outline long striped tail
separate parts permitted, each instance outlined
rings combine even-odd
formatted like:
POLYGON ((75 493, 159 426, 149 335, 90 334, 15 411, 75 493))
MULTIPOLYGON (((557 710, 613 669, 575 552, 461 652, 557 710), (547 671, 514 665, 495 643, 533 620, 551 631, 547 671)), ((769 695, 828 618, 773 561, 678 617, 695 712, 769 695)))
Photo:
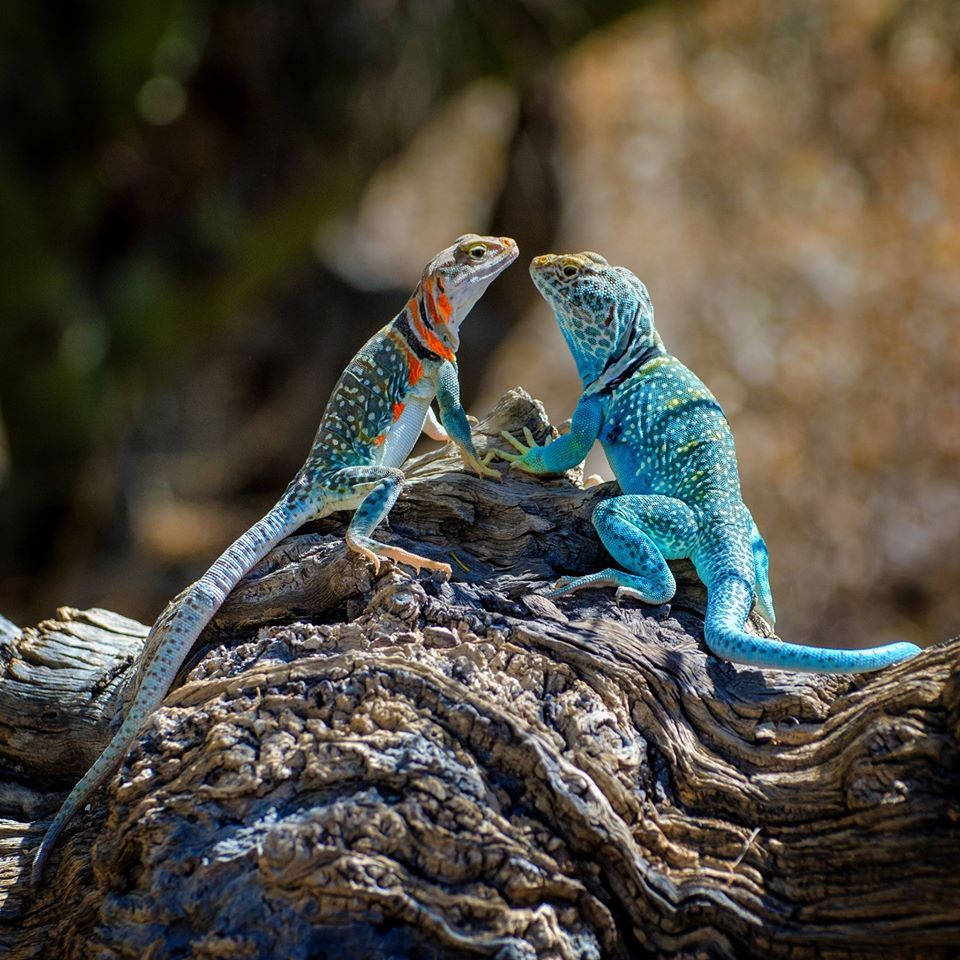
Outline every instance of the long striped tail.
POLYGON ((715 655, 734 662, 761 667, 811 673, 857 673, 874 671, 910 658, 920 652, 920 648, 912 643, 902 642, 860 650, 839 650, 783 642, 749 635, 743 630, 753 602, 753 588, 741 577, 728 574, 709 587, 707 610, 704 629, 707 646, 715 655))
POLYGON ((153 658, 143 673, 124 721, 96 761, 70 792, 47 831, 36 854, 31 873, 31 883, 37 885, 41 880, 45 863, 60 834, 73 815, 85 805, 89 796, 117 765, 150 715, 162 701, 177 672, 199 635, 223 603, 229 593, 254 565, 278 543, 312 517, 319 516, 319 511, 284 498, 225 551, 202 577, 185 590, 165 609, 151 629, 144 647, 145 652, 154 651, 153 658))

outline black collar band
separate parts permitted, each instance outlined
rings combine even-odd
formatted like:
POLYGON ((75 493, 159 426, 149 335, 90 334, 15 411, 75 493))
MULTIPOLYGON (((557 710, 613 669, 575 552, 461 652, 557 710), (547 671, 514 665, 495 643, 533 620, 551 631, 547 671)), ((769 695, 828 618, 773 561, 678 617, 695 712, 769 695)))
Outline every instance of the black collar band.
MULTIPOLYGON (((442 358, 426 346, 411 326, 406 308, 394 320, 394 326, 407 342, 417 357, 421 361, 426 359, 437 360, 442 358)), ((419 308, 423 310, 422 300, 419 308)))
POLYGON ((638 354, 612 379, 603 384, 597 393, 606 394, 610 393, 633 376, 649 361, 659 356, 667 356, 666 351, 656 343, 652 343, 638 354))

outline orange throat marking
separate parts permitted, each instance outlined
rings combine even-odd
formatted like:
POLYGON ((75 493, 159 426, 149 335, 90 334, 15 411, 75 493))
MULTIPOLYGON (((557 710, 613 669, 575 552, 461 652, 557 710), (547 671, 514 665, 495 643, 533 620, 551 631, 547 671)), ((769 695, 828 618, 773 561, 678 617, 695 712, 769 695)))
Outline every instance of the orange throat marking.
MULTIPOLYGON (((431 277, 426 277, 423 282, 422 289, 428 316, 435 326, 446 324, 452 312, 452 307, 446 295, 441 292, 440 299, 440 311, 434 298, 431 277)), ((417 310, 410 311, 417 331, 421 336, 427 347, 439 356, 448 361, 453 362, 455 355, 453 351, 437 337, 435 333, 423 322, 417 310)))
POLYGON ((395 423, 399 419, 403 412, 405 407, 405 404, 401 402, 395 402, 392 406, 392 418, 395 423))
POLYGON ((449 323, 453 310, 452 305, 445 293, 442 281, 438 279, 437 282, 438 290, 438 294, 435 301, 436 308, 439 313, 441 321, 445 324, 449 323))
POLYGON ((421 362, 412 353, 408 353, 408 383, 412 386, 418 383, 423 375, 423 368, 421 362))

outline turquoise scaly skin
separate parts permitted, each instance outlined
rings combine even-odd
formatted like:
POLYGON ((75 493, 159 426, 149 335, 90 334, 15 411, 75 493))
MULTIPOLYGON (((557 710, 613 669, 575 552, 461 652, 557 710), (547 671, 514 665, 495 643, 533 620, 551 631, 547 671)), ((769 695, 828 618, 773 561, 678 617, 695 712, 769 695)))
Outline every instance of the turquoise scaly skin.
POLYGON ((676 358, 667 353, 654 325, 653 308, 644 285, 626 268, 612 266, 598 254, 586 252, 575 255, 546 255, 534 258, 530 270, 534 283, 551 306, 573 356, 584 387, 568 434, 540 448, 528 433, 526 444, 504 433, 518 453, 500 454, 514 466, 535 474, 561 472, 579 464, 599 438, 624 494, 600 503, 592 520, 604 545, 624 570, 609 568, 590 575, 561 581, 551 595, 589 587, 610 586, 650 604, 664 603, 674 595, 676 585, 665 559, 690 558, 709 592, 704 637, 715 655, 743 664, 804 672, 843 673, 873 671, 916 655, 920 648, 906 641, 864 650, 838 650, 786 643, 748 635, 743 629, 754 602, 771 626, 776 622, 769 582, 767 548, 742 497, 733 438, 722 409, 705 385, 676 358))
POLYGON ((64 826, 120 760, 144 724, 162 700, 194 642, 236 584, 275 545, 306 522, 340 510, 356 510, 345 536, 348 548, 368 558, 378 571, 381 557, 450 575, 450 566, 373 540, 371 535, 400 495, 405 478, 400 469, 423 430, 434 439, 455 441, 465 464, 482 476, 500 477, 475 451, 468 421, 460 402, 456 356, 461 322, 495 277, 515 260, 519 252, 512 238, 466 235, 429 262, 417 287, 404 309, 361 348, 335 385, 307 460, 277 504, 218 558, 208 571, 169 604, 150 630, 145 649, 156 653, 141 674, 125 719, 104 751, 68 796, 47 831, 33 863, 31 883, 39 884, 46 860, 64 826), (431 411, 432 400, 437 399, 441 424, 431 411))

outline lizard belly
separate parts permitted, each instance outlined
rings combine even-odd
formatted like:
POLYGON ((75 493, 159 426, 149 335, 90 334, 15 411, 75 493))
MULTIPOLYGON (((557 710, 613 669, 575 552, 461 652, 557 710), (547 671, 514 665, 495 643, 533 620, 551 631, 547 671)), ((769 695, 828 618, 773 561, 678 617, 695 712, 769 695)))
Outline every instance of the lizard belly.
POLYGON ((626 494, 639 494, 656 492, 655 474, 643 463, 642 459, 627 443, 609 442, 602 439, 601 443, 608 462, 621 487, 622 492, 626 494))
POLYGON ((388 429, 386 438, 380 449, 379 464, 388 467, 400 467, 406 460, 420 436, 432 398, 428 397, 409 396, 406 400, 401 413, 388 429))

